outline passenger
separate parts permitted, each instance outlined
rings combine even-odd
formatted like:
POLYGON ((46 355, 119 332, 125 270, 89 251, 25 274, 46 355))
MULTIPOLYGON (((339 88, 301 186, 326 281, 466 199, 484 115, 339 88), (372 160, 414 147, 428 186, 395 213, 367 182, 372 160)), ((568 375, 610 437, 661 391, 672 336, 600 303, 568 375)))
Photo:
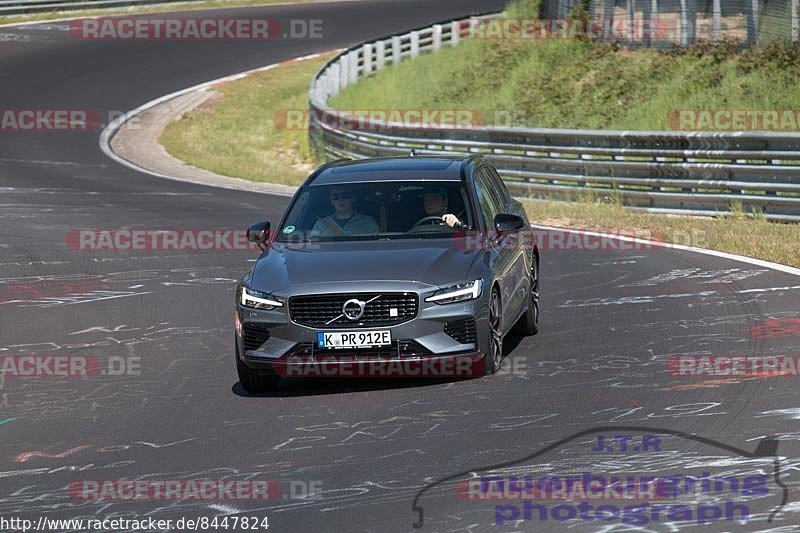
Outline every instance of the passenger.
POLYGON ((322 236, 363 235, 373 235, 379 233, 379 227, 377 223, 372 217, 354 212, 353 208, 355 200, 355 193, 341 188, 335 188, 330 191, 329 200, 335 211, 332 215, 320 217, 311 230, 311 235, 322 236))

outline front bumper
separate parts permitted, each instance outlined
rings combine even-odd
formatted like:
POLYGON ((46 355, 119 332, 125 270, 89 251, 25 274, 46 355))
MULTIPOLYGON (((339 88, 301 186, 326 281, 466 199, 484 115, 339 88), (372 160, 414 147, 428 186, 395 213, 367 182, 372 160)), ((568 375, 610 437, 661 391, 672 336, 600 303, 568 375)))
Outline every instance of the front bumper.
POLYGON ((346 356, 342 357, 330 355, 317 357, 286 356, 273 361, 269 361, 245 356, 244 360, 247 365, 267 375, 278 375, 284 377, 381 377, 440 378, 451 379, 477 377, 484 375, 485 371, 484 355, 476 352, 467 352, 450 355, 435 355, 423 357, 377 358, 368 355, 352 357, 346 356))
MULTIPOLYGON (((442 305, 423 301, 435 288, 426 288, 414 291, 419 295, 419 307, 416 317, 398 325, 347 328, 347 331, 373 330, 390 330, 393 344, 387 347, 360 349, 319 349, 316 345, 318 331, 337 331, 337 329, 323 329, 297 324, 290 319, 288 305, 271 311, 253 309, 242 306, 237 298, 236 318, 238 322, 236 340, 240 360, 249 367, 265 374, 305 376, 331 375, 352 376, 393 376, 407 375, 411 377, 429 376, 442 377, 455 374, 457 378, 483 374, 483 354, 487 351, 488 336, 488 299, 485 294, 474 300, 442 305), (455 326, 471 320, 474 327, 473 334, 466 337, 452 334, 455 326), (465 339, 473 342, 460 342, 465 339)), ((396 291, 399 287, 391 286, 386 291, 396 291)), ((293 292, 292 296, 305 293, 293 292)))

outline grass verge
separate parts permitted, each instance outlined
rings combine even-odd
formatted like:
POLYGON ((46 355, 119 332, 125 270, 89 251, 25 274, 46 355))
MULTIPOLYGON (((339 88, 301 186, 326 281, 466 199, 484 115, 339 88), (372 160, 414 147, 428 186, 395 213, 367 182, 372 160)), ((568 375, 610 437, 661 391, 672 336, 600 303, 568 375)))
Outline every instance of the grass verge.
MULTIPOLYGON (((461 45, 391 66, 348 87, 331 101, 338 109, 442 109, 475 111, 485 118, 487 124, 551 128, 635 130, 665 130, 690 127, 692 122, 681 125, 677 120, 677 110, 789 110, 800 108, 800 93, 796 87, 800 75, 800 44, 776 44, 740 51, 730 42, 665 53, 646 49, 628 50, 599 43, 573 40, 527 41, 499 40, 465 40, 461 45)), ((788 123, 779 127, 798 132, 798 125, 788 123)))
POLYGON ((797 225, 772 223, 762 218, 753 218, 742 215, 724 218, 695 217, 657 214, 628 210, 617 204, 608 204, 589 201, 581 201, 572 203, 555 201, 523 200, 524 205, 532 223, 589 230, 604 233, 617 233, 635 236, 652 235, 656 240, 705 248, 747 256, 800 268, 800 229, 797 225))
POLYGON ((171 155, 190 164, 223 175, 248 179, 256 181, 295 185, 301 183, 314 168, 314 160, 309 144, 307 131, 300 129, 284 129, 276 126, 275 116, 288 110, 306 110, 309 81, 331 56, 326 55, 313 59, 282 64, 270 70, 252 75, 217 87, 215 98, 167 126, 159 140, 171 155))
POLYGON ((136 15, 152 13, 161 13, 221 8, 254 6, 281 3, 309 3, 315 0, 204 0, 202 1, 165 4, 160 4, 145 6, 134 6, 104 9, 94 9, 59 11, 55 10, 50 12, 0 16, 0 25, 9 24, 76 18, 103 16, 136 15))

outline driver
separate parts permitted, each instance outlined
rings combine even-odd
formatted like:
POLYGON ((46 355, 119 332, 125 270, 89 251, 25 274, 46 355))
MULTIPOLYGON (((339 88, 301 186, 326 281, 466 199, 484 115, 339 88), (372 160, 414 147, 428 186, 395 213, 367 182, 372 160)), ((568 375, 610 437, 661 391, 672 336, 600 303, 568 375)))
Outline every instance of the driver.
POLYGON ((462 223, 457 216, 448 212, 448 196, 446 188, 442 187, 426 187, 423 191, 423 199, 426 217, 433 216, 441 217, 445 224, 452 228, 462 226, 462 223))
POLYGON ((310 232, 315 235, 324 236, 361 235, 377 234, 380 230, 377 222, 371 217, 357 213, 353 209, 355 195, 352 191, 342 188, 332 188, 329 193, 329 201, 335 210, 333 214, 319 218, 310 232))

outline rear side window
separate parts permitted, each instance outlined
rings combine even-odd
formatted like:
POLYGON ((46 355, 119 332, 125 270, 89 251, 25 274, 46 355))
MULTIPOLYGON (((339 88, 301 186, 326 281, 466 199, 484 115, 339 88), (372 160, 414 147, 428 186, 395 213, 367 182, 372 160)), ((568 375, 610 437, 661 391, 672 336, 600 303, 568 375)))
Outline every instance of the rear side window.
POLYGON ((503 199, 504 204, 508 202, 510 198, 510 195, 506 186, 501 177, 493 167, 486 167, 486 171, 487 171, 495 187, 500 193, 503 199))
POLYGON ((506 199, 505 194, 501 183, 500 188, 486 168, 484 167, 479 172, 479 176, 481 177, 481 181, 488 193, 494 206, 496 213, 501 213, 505 211, 506 199))
POLYGON ((480 210, 483 216, 487 230, 492 230, 494 227, 494 217, 501 212, 497 202, 496 193, 492 191, 487 179, 481 171, 475 175, 474 181, 476 193, 480 210))

